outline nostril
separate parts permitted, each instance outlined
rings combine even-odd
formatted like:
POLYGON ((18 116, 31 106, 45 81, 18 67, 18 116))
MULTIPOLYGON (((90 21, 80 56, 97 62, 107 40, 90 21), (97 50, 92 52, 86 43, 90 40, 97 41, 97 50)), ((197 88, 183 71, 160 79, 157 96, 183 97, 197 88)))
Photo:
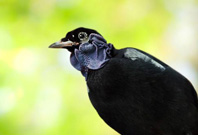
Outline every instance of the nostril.
POLYGON ((64 42, 68 40, 66 38, 62 38, 61 41, 64 42))

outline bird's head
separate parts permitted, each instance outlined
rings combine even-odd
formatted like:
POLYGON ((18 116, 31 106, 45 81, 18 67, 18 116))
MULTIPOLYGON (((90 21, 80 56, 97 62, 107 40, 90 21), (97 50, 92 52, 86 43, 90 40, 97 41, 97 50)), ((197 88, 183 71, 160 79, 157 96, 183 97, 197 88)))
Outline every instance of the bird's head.
POLYGON ((49 46, 49 48, 65 48, 71 52, 71 54, 70 61, 73 66, 73 67, 82 72, 83 76, 87 77, 89 69, 90 70, 96 70, 100 69, 105 66, 107 62, 111 59, 114 48, 112 44, 108 44, 106 40, 96 31, 91 29, 81 27, 67 33, 65 37, 60 40, 61 41, 56 42, 49 46))
POLYGON ((85 27, 81 27, 76 29, 75 29, 67 33, 66 36, 59 41, 54 43, 49 46, 49 48, 63 48, 67 49, 71 52, 72 52, 76 49, 74 48, 78 49, 80 45, 89 41, 89 38, 90 34, 96 34, 101 35, 98 32, 92 29, 84 28, 85 27))

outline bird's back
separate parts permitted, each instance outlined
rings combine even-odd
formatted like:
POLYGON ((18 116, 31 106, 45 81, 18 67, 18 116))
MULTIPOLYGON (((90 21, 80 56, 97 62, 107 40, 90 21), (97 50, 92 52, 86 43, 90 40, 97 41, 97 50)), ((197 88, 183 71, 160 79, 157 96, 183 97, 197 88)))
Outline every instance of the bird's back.
POLYGON ((150 61, 145 62, 143 59, 136 59, 132 60, 126 57, 126 53, 127 49, 124 49, 117 52, 117 53, 102 69, 89 71, 87 82, 89 89, 89 96, 92 103, 98 113, 105 122, 121 134, 126 135, 183 135, 187 134, 198 135, 198 121, 198 102, 195 90, 188 80, 171 68, 165 64, 161 63, 164 68, 159 68, 150 61))

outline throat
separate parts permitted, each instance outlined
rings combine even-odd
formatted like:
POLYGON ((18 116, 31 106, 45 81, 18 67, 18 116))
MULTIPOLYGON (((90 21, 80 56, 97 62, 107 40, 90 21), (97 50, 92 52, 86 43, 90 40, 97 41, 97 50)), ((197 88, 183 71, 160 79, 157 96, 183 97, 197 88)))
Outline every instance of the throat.
POLYGON ((89 69, 90 70, 97 70, 105 66, 107 62, 111 59, 111 52, 113 48, 112 44, 107 44, 105 40, 98 39, 97 36, 99 35, 95 35, 92 37, 89 38, 93 41, 91 43, 87 42, 80 45, 79 49, 75 49, 73 53, 71 55, 70 60, 73 67, 80 71, 81 71, 82 75, 87 79, 89 69))

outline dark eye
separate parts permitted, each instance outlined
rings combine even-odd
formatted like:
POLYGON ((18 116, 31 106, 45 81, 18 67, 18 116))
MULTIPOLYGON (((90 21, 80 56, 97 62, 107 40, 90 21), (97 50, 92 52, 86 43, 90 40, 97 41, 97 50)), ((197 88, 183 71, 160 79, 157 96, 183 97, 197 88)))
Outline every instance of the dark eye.
POLYGON ((78 34, 78 38, 81 40, 83 40, 87 39, 87 33, 85 32, 81 32, 78 34))

